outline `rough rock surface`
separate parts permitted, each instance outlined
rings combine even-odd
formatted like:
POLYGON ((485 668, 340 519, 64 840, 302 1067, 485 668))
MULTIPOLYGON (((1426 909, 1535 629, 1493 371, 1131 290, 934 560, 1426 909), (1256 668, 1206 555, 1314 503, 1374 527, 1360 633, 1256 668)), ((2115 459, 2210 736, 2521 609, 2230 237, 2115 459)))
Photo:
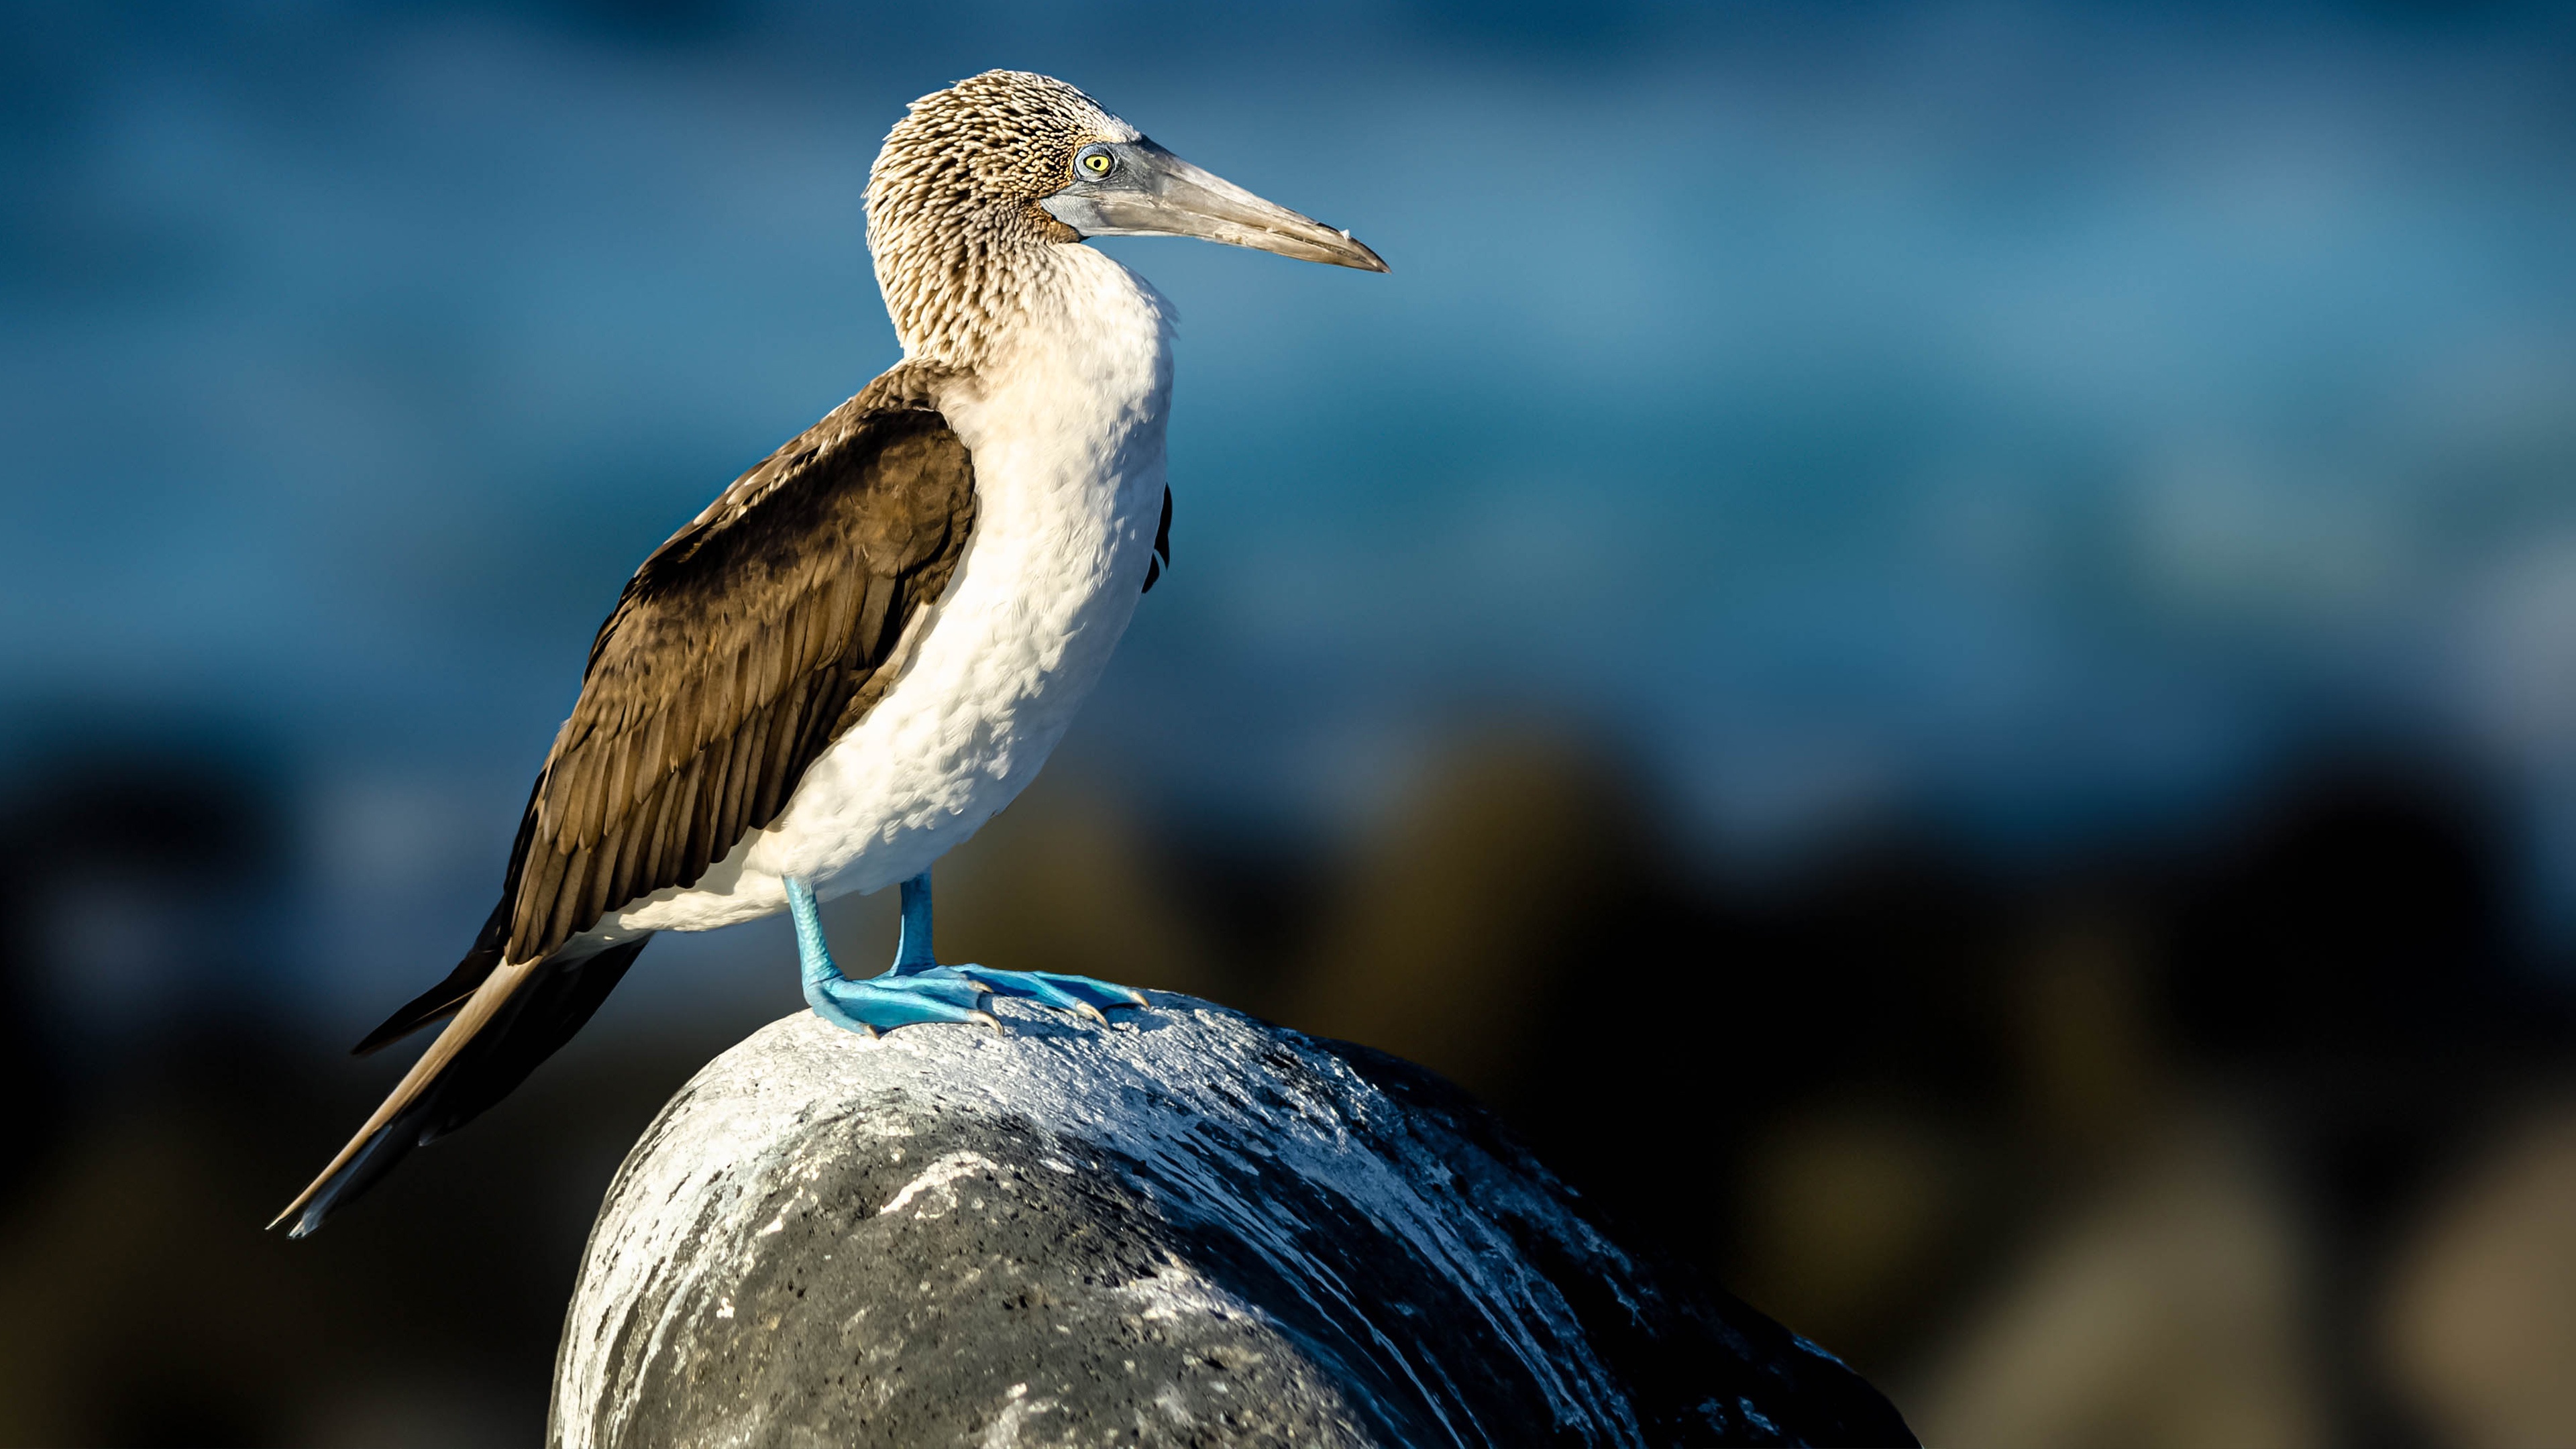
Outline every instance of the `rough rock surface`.
POLYGON ((954 1026, 909 1027, 872 1043, 803 1014, 767 1027, 702 1070, 665 1109, 623 1165, 595 1227, 559 1353, 550 1437, 562 1448, 723 1445, 1291 1445, 1912 1443, 1895 1411, 1844 1365, 1734 1300, 1614 1244, 1591 1211, 1454 1088, 1396 1058, 1279 1029, 1191 998, 1160 995, 1111 1030, 1000 1001, 1010 1036, 954 1026))

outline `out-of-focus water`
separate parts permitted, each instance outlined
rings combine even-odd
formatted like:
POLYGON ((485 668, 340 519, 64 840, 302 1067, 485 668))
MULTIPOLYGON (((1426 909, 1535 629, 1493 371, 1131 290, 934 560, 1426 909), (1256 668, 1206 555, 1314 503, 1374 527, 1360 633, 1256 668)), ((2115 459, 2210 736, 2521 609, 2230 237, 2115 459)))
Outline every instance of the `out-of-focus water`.
POLYGON ((12 711, 207 714, 277 736, 346 856, 480 876, 574 683, 579 652, 631 564, 732 475, 893 358, 860 240, 864 164, 903 99, 989 63, 1062 72, 1187 156, 1359 232, 1395 264, 1379 279, 1172 241, 1112 246, 1177 300, 1185 328, 1173 446, 1180 557, 1074 746, 1165 809, 1314 827, 1361 812, 1463 716, 1576 717, 1640 748, 1707 840, 1756 862, 1886 813, 1930 813, 1967 837, 2020 850, 2201 815, 2321 738, 2393 734, 2491 766, 2523 803, 2547 900, 2575 889, 2576 754, 2576 136, 2570 30, 2547 11, 1915 5, 1876 7, 1303 8, 1278 14, 979 5, 900 14, 752 6, 25 8, 12 19, 0 403, 16 522, 0 540, 0 652, 12 711), (413 795, 456 804, 453 825, 410 811, 393 842, 378 807, 413 795))
MULTIPOLYGON (((1379 278, 1174 240, 1105 243, 1179 306, 1175 559, 1046 783, 942 873, 945 945, 1191 990, 1423 1059, 1498 1101, 1557 1161, 1896 1389, 1906 1412, 1958 1442, 2536 1443, 2576 1420, 2548 1384, 2567 1141, 2565 976, 2576 892, 2576 23, 2561 6, 2361 4, 1166 5, 276 4, 16 7, 0 20, 0 861, 25 906, 0 925, 0 1088, 23 1103, 0 1174, 0 1438, 194 1442, 524 1439, 580 1228, 624 1143, 694 1062, 795 1000, 783 927, 659 942, 597 1027, 513 1102, 306 1248, 248 1240, 383 1084, 316 1059, 445 970, 474 930, 591 635, 633 565, 729 479, 895 359, 862 242, 864 168, 904 100, 989 65, 1058 73, 1193 161, 1357 233, 1395 267, 1379 278), (118 1351, 144 1330, 197 1350, 177 1368, 118 1351)), ((834 929, 887 935, 881 904, 844 909, 834 929)))

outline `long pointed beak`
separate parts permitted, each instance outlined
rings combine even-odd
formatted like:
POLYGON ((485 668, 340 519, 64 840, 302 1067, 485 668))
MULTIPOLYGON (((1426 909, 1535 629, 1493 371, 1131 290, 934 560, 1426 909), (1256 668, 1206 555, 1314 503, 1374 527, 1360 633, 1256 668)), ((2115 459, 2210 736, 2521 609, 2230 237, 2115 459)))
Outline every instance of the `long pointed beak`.
POLYGON ((1119 161, 1112 174, 1097 181, 1079 181, 1038 203, 1044 210, 1085 237, 1112 235, 1155 235, 1192 237, 1273 252, 1287 257, 1384 273, 1390 269, 1372 250, 1348 234, 1266 200, 1176 156, 1152 142, 1141 140, 1105 146, 1119 161))

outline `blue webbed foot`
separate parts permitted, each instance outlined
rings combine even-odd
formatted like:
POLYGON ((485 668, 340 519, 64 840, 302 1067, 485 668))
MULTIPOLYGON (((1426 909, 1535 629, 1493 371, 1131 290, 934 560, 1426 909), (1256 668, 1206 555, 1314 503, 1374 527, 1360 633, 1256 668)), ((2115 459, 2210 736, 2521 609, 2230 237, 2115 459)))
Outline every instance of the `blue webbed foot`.
POLYGON ((1043 972, 1002 970, 970 965, 953 968, 956 973, 986 985, 994 995, 1033 1000, 1038 1004, 1083 1015, 1105 1023, 1104 1009, 1147 1006, 1142 994, 1124 986, 1083 976, 1043 972))
POLYGON ((840 1027, 870 1036, 902 1026, 933 1022, 977 1023, 1001 1033, 999 1020, 981 1008, 987 992, 981 985, 944 968, 904 975, 888 974, 871 979, 853 980, 835 974, 829 978, 807 977, 805 995, 816 1014, 840 1027))
POLYGON ((930 882, 927 874, 902 882, 902 932, 895 964, 885 974, 865 980, 850 980, 831 960, 809 883, 793 876, 783 881, 798 940, 806 998, 817 1014, 838 1026, 870 1036, 902 1026, 933 1022, 978 1023, 1002 1032, 1000 1021, 984 1009, 988 995, 1010 996, 1106 1022, 1105 1008, 1146 1006, 1143 996, 1130 988, 1084 976, 938 965, 931 951, 930 882))
POLYGON ((806 1000, 818 1016, 840 1027, 869 1037, 902 1026, 936 1022, 983 1024, 1000 1033, 999 1020, 983 1010, 988 992, 981 984, 930 963, 899 959, 895 968, 876 978, 857 981, 844 976, 831 958, 820 923, 813 893, 807 881, 790 877, 784 883, 797 938, 806 1000))

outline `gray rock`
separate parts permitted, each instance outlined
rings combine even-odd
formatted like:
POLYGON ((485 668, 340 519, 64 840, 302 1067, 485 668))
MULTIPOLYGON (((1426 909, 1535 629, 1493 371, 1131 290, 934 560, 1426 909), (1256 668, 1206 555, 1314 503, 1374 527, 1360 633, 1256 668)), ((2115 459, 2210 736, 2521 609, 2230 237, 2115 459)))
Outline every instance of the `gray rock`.
POLYGON ((550 1436, 561 1449, 738 1445, 1424 1445, 1913 1442, 1888 1403, 1839 1362, 1735 1301, 1614 1243, 1592 1211, 1451 1086, 1383 1053, 1302 1036, 1187 997, 1160 995, 1110 1030, 1001 1001, 1008 1037, 968 1027, 912 1027, 869 1042, 803 1014, 772 1024, 709 1065, 667 1106, 623 1165, 595 1226, 559 1353, 550 1436))

